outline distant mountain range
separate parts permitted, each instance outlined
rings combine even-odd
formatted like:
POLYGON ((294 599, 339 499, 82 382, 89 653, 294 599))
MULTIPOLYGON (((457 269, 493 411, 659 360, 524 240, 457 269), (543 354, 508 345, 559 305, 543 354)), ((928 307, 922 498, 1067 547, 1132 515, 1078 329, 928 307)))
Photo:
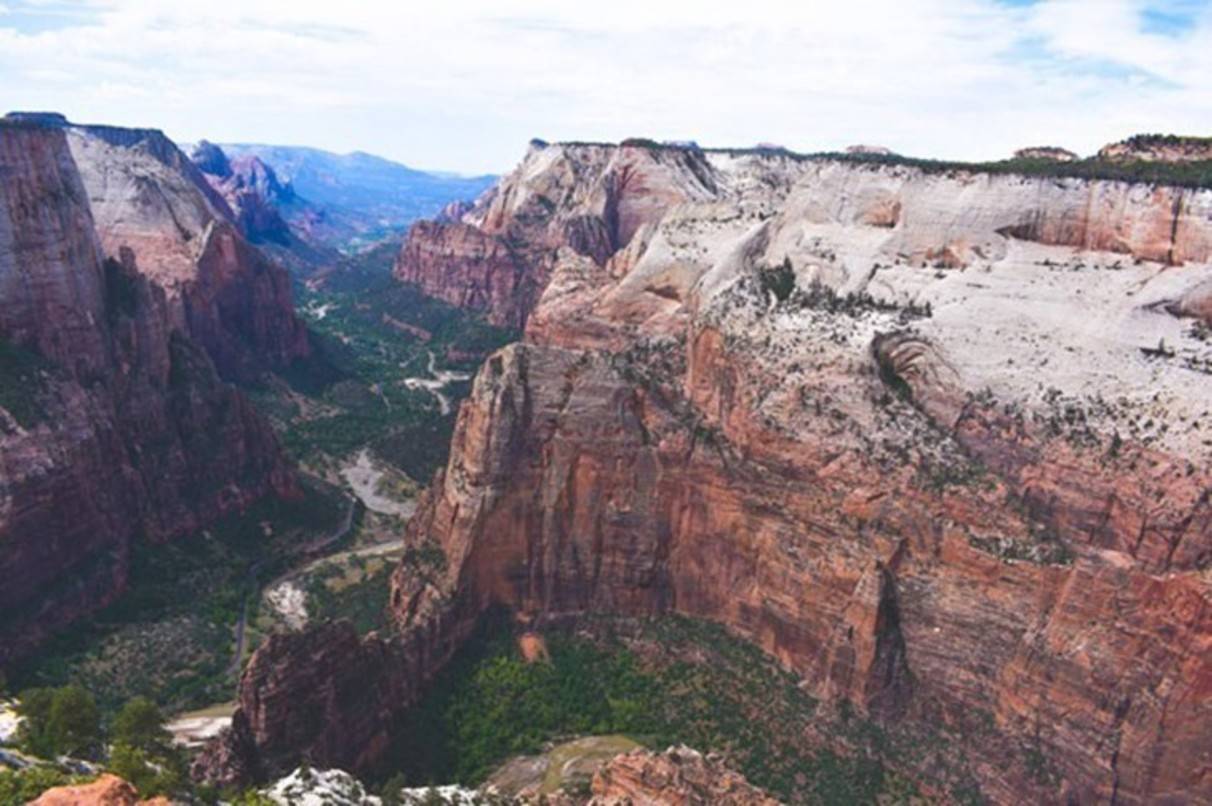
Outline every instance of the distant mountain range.
POLYGON ((279 209, 289 225, 305 239, 327 245, 346 253, 355 251, 405 227, 416 219, 435 215, 450 202, 475 198, 495 181, 495 176, 466 177, 453 174, 422 171, 379 157, 362 152, 341 155, 313 148, 255 144, 224 144, 220 146, 230 158, 254 157, 273 168, 281 182, 289 184, 294 193, 279 202, 279 209))

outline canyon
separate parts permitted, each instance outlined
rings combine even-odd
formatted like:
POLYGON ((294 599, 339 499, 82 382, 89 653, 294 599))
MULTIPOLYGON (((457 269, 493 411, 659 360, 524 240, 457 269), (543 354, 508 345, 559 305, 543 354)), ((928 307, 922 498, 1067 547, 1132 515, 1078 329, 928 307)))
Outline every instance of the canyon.
POLYGON ((28 654, 50 635, 115 600, 125 589, 134 542, 162 543, 191 533, 267 495, 297 496, 296 480, 269 425, 230 381, 244 381, 308 356, 308 335, 294 313, 289 277, 247 242, 230 209, 181 151, 159 131, 73 124, 57 114, 15 114, 0 120, 0 396, 0 661, 7 663, 28 654))
MULTIPOLYGON (((530 627, 601 614, 643 618, 671 612, 719 623, 776 659, 826 706, 851 708, 885 732, 946 728, 958 734, 981 795, 995 802, 1193 802, 1212 794, 1212 500, 1212 350, 1206 337, 1212 303, 1212 190, 1117 180, 924 167, 887 155, 805 157, 774 149, 711 150, 638 141, 618 145, 533 142, 520 166, 474 204, 413 228, 396 261, 396 277, 526 335, 486 360, 459 412, 449 460, 420 501, 405 540, 441 549, 441 563, 399 565, 389 601, 400 634, 362 637, 331 624, 267 641, 244 670, 233 728, 203 753, 195 773, 228 784, 282 772, 299 759, 356 771, 373 769, 404 714, 489 609, 504 607, 530 627)), ((927 793, 947 797, 936 767, 921 759, 897 762, 927 793)))

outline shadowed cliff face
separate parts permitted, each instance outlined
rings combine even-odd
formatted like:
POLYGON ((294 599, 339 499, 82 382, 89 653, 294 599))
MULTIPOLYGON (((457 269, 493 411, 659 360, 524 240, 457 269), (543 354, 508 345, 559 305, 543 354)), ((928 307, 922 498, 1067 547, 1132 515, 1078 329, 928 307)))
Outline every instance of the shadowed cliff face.
MULTIPOLYGON (((271 491, 290 494, 294 485, 271 430, 240 393, 220 380, 216 361, 236 374, 254 367, 279 365, 289 357, 297 323, 290 312, 289 288, 265 277, 282 273, 260 263, 239 240, 222 241, 220 218, 200 223, 202 238, 189 237, 152 215, 132 198, 125 210, 82 180, 72 143, 89 136, 57 126, 3 122, 0 130, 0 424, 0 662, 21 655, 59 627, 108 603, 124 588, 132 539, 163 540, 191 532, 271 491), (194 241, 200 252, 193 276, 168 289, 161 279, 185 270, 186 252, 173 250, 194 241), (108 240, 98 237, 98 205, 113 223, 108 240), (275 287, 275 293, 250 299, 263 282, 275 287), (286 336, 271 330, 285 322, 286 336)), ((182 201, 168 191, 183 188, 205 201, 185 174, 172 174, 168 185, 143 172, 143 160, 152 159, 165 170, 180 164, 173 146, 124 130, 105 130, 104 137, 83 148, 105 148, 111 180, 119 174, 159 211, 181 210, 182 201), (129 163, 121 150, 128 136, 135 141, 129 163)))
MULTIPOLYGON (((592 146, 533 149, 521 167, 456 224, 418 226, 401 258, 400 275, 450 299, 492 277, 495 253, 542 292, 536 304, 481 295, 472 306, 528 319, 526 340, 488 359, 459 415, 450 457, 409 526, 410 540, 437 540, 447 557, 441 576, 422 579, 410 565, 396 571, 391 607, 413 636, 451 636, 491 605, 506 605, 532 623, 591 611, 640 615, 672 611, 723 623, 798 673, 815 696, 851 704, 883 724, 947 724, 969 738, 967 752, 985 794, 998 802, 1198 800, 1212 791, 1207 755, 1212 721, 1212 541, 1209 350, 1197 328, 1212 253, 1211 192, 1101 182, 953 175, 755 154, 696 153, 592 146), (647 192, 611 214, 604 176, 639 161, 647 192), (556 221, 581 220, 601 189, 594 230, 605 233, 600 254, 556 221), (478 255, 462 263, 448 241, 456 232, 478 255)), ((287 731, 285 716, 262 708, 251 722, 261 750, 282 758, 334 740, 287 731)), ((242 683, 242 701, 251 701, 267 677, 251 672, 242 683)), ((435 667, 413 664, 394 672, 423 684, 435 667)), ((905 769, 929 785, 931 771, 905 769)))

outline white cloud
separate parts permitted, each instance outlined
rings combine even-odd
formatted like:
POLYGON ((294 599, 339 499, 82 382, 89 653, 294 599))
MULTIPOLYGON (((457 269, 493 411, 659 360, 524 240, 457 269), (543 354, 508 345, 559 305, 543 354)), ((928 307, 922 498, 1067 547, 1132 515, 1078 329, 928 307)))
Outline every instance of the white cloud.
POLYGON ((608 4, 575 4, 560 0, 428 3, 312 2, 277 0, 179 0, 173 3, 115 0, 73 5, 76 14, 63 25, 7 30, 29 7, 20 3, 0 23, 0 108, 58 108, 74 119, 160 126, 178 139, 258 140, 377 152, 423 167, 505 171, 520 155, 528 137, 612 139, 640 135, 742 145, 771 140, 802 150, 838 148, 857 141, 883 143, 906 153, 957 158, 998 158, 1018 146, 1046 141, 1085 151, 1141 129, 1212 133, 1212 23, 1206 13, 1178 38, 1141 32, 1139 2, 1059 0, 1023 8, 982 0, 721 3, 619 0, 608 4))

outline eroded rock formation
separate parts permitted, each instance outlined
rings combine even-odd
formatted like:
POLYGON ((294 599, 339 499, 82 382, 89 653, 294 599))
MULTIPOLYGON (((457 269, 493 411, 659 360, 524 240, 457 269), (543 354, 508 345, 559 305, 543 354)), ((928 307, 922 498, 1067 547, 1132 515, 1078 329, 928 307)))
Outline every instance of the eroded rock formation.
MULTIPOLYGON (((1212 586, 1211 443, 1212 356, 1181 307, 1202 296, 1212 257, 1212 191, 1057 178, 1031 178, 799 158, 784 153, 536 144, 520 168, 457 223, 414 228, 398 271, 433 294, 527 324, 526 339, 487 360, 460 412, 450 457, 409 526, 413 541, 436 540, 447 558, 440 575, 422 580, 409 565, 395 572, 392 608, 405 632, 445 635, 491 606, 505 605, 533 623, 592 611, 640 615, 673 611, 722 623, 795 671, 818 698, 846 702, 885 727, 945 725, 959 733, 982 793, 998 802, 1200 800, 1212 793, 1212 586), (498 273, 485 254, 500 254, 521 297, 466 296, 498 273)), ((337 740, 324 729, 259 737, 260 753, 303 752, 337 740)), ((904 771, 929 783, 930 765, 909 760, 904 771)), ((284 721, 263 709, 254 722, 284 721)))
POLYGON ((778 801, 747 782, 744 777, 728 769, 717 758, 707 757, 687 747, 672 747, 661 753, 639 750, 617 756, 594 774, 592 782, 592 795, 588 806, 633 806, 637 804, 650 804, 654 806, 696 806, 700 804, 717 804, 721 806, 778 806, 778 801))
POLYGON ((589 258, 600 266, 672 205, 687 200, 709 198, 713 188, 712 170, 701 150, 637 146, 622 148, 552 148, 533 143, 525 161, 512 175, 482 197, 455 221, 418 222, 401 252, 394 272, 400 280, 417 284, 427 294, 483 313, 495 324, 520 328, 539 298, 563 249, 589 258))
POLYGON ((137 537, 155 542, 185 534, 268 493, 292 494, 295 484, 271 430, 240 393, 220 379, 283 364, 307 349, 282 270, 265 262, 243 242, 175 147, 158 133, 93 127, 78 130, 59 121, 8 120, 0 125, 0 452, 0 661, 21 655, 58 627, 111 601, 125 586, 131 540, 137 537))
POLYGON ((1035 146, 1015 150, 1014 159, 1035 160, 1048 160, 1062 162, 1070 162, 1080 159, 1077 154, 1067 149, 1055 146, 1035 146))
POLYGON ((94 783, 57 787, 48 790, 31 803, 30 806, 169 806, 170 801, 162 796, 142 801, 133 786, 121 778, 111 774, 102 774, 94 783))
POLYGON ((1212 161, 1212 138, 1153 134, 1134 136, 1122 141, 1104 146, 1097 154, 1100 159, 1123 162, 1129 161, 1182 162, 1212 161))
POLYGON ((285 211, 298 223, 313 217, 322 217, 323 213, 298 196, 290 182, 280 180, 273 168, 254 154, 241 154, 231 158, 217 145, 203 140, 193 148, 191 159, 206 181, 228 206, 240 231, 248 240, 295 272, 306 274, 334 264, 339 254, 328 245, 312 236, 307 227, 300 227, 298 231, 287 222, 285 211))

